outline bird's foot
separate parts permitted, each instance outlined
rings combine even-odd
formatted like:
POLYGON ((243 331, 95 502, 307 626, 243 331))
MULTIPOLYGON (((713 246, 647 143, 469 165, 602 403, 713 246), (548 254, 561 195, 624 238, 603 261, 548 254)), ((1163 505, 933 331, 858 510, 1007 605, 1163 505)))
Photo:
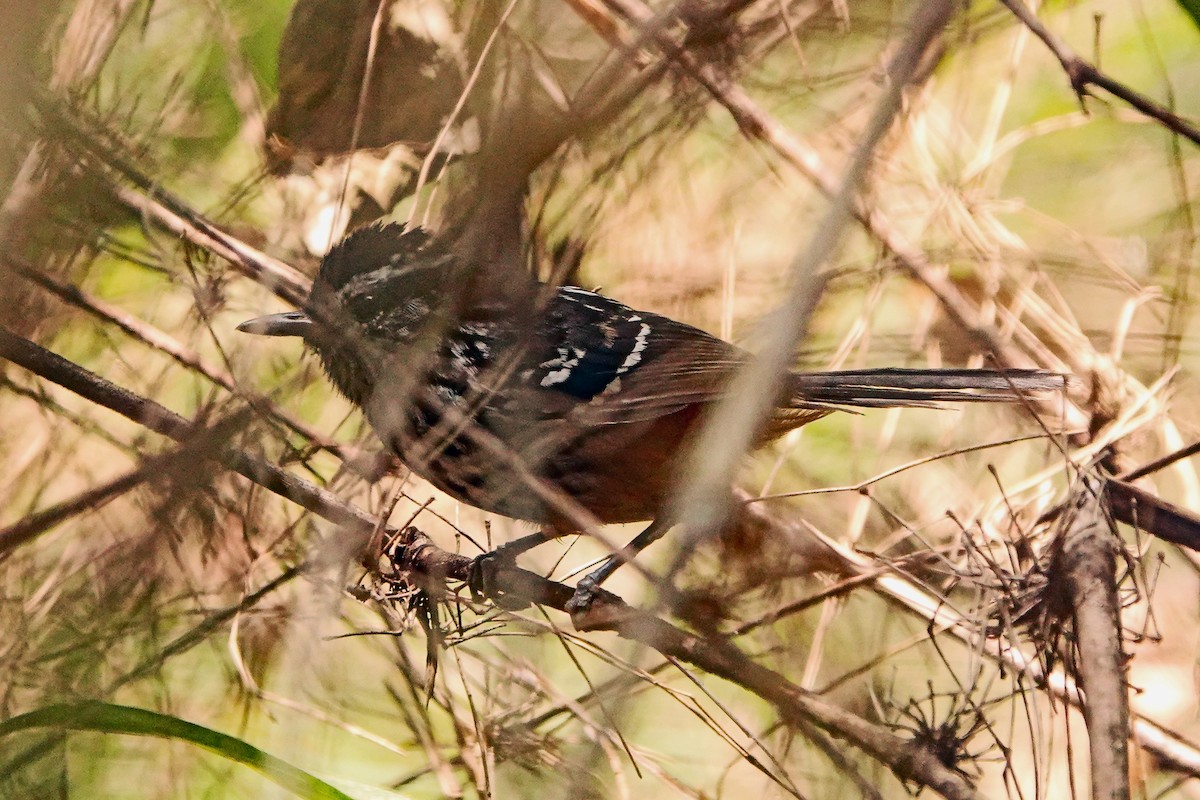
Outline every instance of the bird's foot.
POLYGON ((550 538, 544 533, 535 533, 501 545, 493 550, 476 557, 472 562, 468 572, 467 585, 474 600, 480 602, 486 599, 507 610, 519 610, 530 606, 530 601, 523 599, 519 599, 504 589, 504 582, 498 579, 505 570, 515 569, 515 561, 518 556, 550 538))
POLYGON ((529 601, 517 598, 505 591, 499 577, 504 571, 515 567, 515 554, 502 546, 494 550, 481 555, 472 560, 467 579, 467 586, 473 599, 477 602, 490 601, 500 608, 512 611, 524 609, 530 605, 529 601))
POLYGON ((603 577, 599 578, 593 573, 580 580, 573 595, 564 607, 577 631, 606 630, 617 630, 637 613, 616 596, 600 587, 603 577))
POLYGON ((594 603, 600 590, 599 583, 593 575, 589 574, 578 581, 574 594, 563 609, 574 618, 586 614, 594 603))
POLYGON ((609 578, 625 561, 625 555, 615 555, 607 559, 598 567, 586 575, 577 582, 575 592, 564 608, 571 616, 576 628, 582 630, 581 623, 589 625, 590 611, 601 594, 616 598, 600 589, 601 584, 609 578))

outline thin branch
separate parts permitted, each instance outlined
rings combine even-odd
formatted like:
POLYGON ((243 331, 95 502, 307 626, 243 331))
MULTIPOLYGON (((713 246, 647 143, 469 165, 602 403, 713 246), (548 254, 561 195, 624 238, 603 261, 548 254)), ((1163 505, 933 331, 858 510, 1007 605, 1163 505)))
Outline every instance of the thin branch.
POLYGON ((1035 36, 1041 40, 1060 63, 1082 105, 1085 97, 1091 93, 1089 87, 1097 86, 1124 101, 1144 115, 1161 123, 1169 130, 1200 146, 1200 129, 1155 101, 1133 90, 1103 72, 1097 67, 1079 56, 1062 40, 1046 28, 1033 12, 1020 0, 1000 0, 1035 36))
MULTIPOLYGON (((931 261, 922 249, 910 242, 884 212, 871 208, 859 199, 852 208, 854 217, 912 278, 922 284, 934 295, 949 317, 987 353, 991 354, 1004 366, 1017 368, 1032 366, 1033 361, 1011 342, 1011 337, 990 321, 977 304, 960 290, 946 273, 931 261)), ((674 55, 674 62, 682 73, 699 82, 730 115, 746 138, 764 143, 808 180, 826 197, 835 197, 839 186, 837 177, 817 151, 796 136, 752 99, 745 90, 715 65, 703 63, 689 52, 677 50, 669 39, 661 41, 655 41, 674 55)), ((1069 430, 1087 430, 1088 416, 1068 399, 1034 398, 1029 399, 1039 413, 1053 419, 1061 416, 1069 430)), ((629 19, 639 21, 650 13, 641 0, 603 0, 629 19)))
POLYGON ((153 673, 172 656, 182 653, 199 643, 207 641, 210 635, 224 624, 253 607, 262 599, 309 569, 311 564, 303 562, 286 569, 274 578, 255 591, 247 594, 237 603, 209 614, 197 625, 175 638, 160 650, 127 672, 113 680, 106 688, 109 695, 129 683, 153 673))
MULTIPOLYGON (((847 740, 893 770, 899 777, 928 786, 948 797, 977 797, 976 793, 964 777, 943 765, 933 754, 793 684, 783 676, 751 660, 726 639, 688 633, 655 616, 633 608, 613 594, 601 591, 586 614, 575 618, 580 629, 614 631, 624 638, 652 647, 660 653, 694 665, 745 688, 771 703, 786 721, 803 720, 847 740)), ((468 580, 474 560, 440 549, 418 530, 410 528, 403 532, 393 561, 400 570, 429 591, 440 591, 447 579, 468 580)), ((576 589, 521 569, 505 566, 496 571, 495 582, 509 601, 516 598, 563 611, 574 595, 576 589)))
POLYGON ((36 99, 41 114, 55 126, 55 133, 79 145, 81 150, 136 187, 136 191, 119 183, 111 174, 102 175, 111 183, 116 199, 135 212, 170 232, 225 259, 239 271, 265 286, 278 296, 297 306, 302 305, 307 297, 310 282, 303 274, 283 261, 276 259, 221 230, 212 222, 149 178, 104 141, 101 134, 75 118, 54 100, 39 95, 36 99))
POLYGON ((40 535, 74 516, 87 511, 97 509, 154 477, 162 466, 157 462, 151 461, 102 485, 88 490, 43 510, 30 514, 0 530, 0 562, 7 558, 15 549, 37 539, 40 535))
MULTIPOLYGON (((1146 532, 1161 540, 1173 543, 1193 552, 1200 552, 1200 516, 1135 485, 1132 481, 1195 453, 1200 447, 1200 443, 1195 443, 1116 477, 1107 478, 1104 486, 1110 513, 1119 521, 1146 532)), ((1051 522, 1067 511, 1067 501, 1063 501, 1043 512, 1038 519, 1039 523, 1051 522)))
POLYGON ((76 515, 97 509, 146 482, 154 480, 178 466, 194 462, 216 447, 222 446, 228 438, 243 427, 247 421, 246 413, 237 413, 208 428, 200 429, 182 448, 167 454, 146 459, 141 466, 102 485, 85 491, 71 498, 29 515, 0 530, 0 563, 17 548, 34 540, 44 533, 76 515))
MULTIPOLYGON (((1046 674, 1037 658, 993 639, 981 642, 982 635, 976 625, 906 578, 893 572, 880 576, 877 563, 806 526, 785 521, 771 513, 761 504, 746 505, 746 523, 760 527, 764 537, 784 540, 808 558, 815 569, 828 571, 845 579, 861 576, 871 578, 876 591, 902 609, 919 617, 934 630, 947 632, 993 660, 1024 676, 1058 700, 1076 708, 1082 708, 1083 692, 1072 680, 1059 673, 1046 674)), ((1200 745, 1140 715, 1134 719, 1130 727, 1131 734, 1141 747, 1156 757, 1163 766, 1200 778, 1200 745)), ((740 492, 738 497, 744 504, 752 498, 748 493, 740 492)))
POLYGON ((825 214, 806 247, 797 254, 790 267, 790 290, 782 305, 769 317, 766 340, 758 355, 736 374, 726 397, 712 413, 687 460, 688 483, 672 502, 684 531, 671 572, 678 570, 696 543, 711 537, 723 527, 732 509, 728 492, 744 454, 750 450, 775 404, 775 388, 793 364, 796 347, 803 340, 810 317, 821 298, 829 274, 824 267, 835 252, 858 204, 878 147, 900 113, 904 93, 932 43, 937 39, 952 15, 953 5, 949 0, 920 4, 909 23, 908 35, 888 67, 888 85, 866 127, 825 214))
MULTIPOLYGON (((602 592, 578 624, 591 630, 609 630, 737 684, 770 702, 785 720, 804 720, 848 741, 888 767, 901 779, 927 786, 949 798, 974 798, 979 795, 965 778, 943 764, 932 751, 900 737, 794 685, 783 676, 752 661, 726 639, 688 633, 659 618, 633 608, 614 595, 602 592)), ((182 439, 195 429, 195 425, 155 402, 134 394, 0 327, 0 356, 172 439, 182 439)), ((281 469, 229 447, 216 456, 222 463, 254 482, 339 525, 343 525, 365 543, 379 522, 363 511, 281 469)), ((446 579, 468 580, 474 559, 439 549, 423 534, 412 527, 395 536, 398 568, 428 590, 443 593, 446 579)), ((576 590, 522 569, 504 566, 497 570, 492 582, 502 595, 564 610, 576 590)), ((126 680, 147 672, 139 667, 126 680)))
POLYGON ((22 260, 0 253, 0 258, 15 272, 65 302, 115 326, 147 346, 165 354, 183 366, 196 372, 233 394, 248 400, 266 415, 323 449, 343 458, 340 447, 303 422, 294 418, 263 397, 250 397, 239 387, 231 374, 208 361, 167 333, 115 306, 92 296, 75 286, 58 280, 22 260))
POLYGON ((1188 458, 1200 452, 1200 440, 1129 471, 1118 476, 1119 480, 1131 482, 1171 465, 1178 461, 1188 458))
POLYGON ((1111 507, 1111 512, 1117 520, 1152 534, 1157 538, 1174 543, 1195 552, 1200 552, 1200 516, 1155 495, 1131 483, 1117 479, 1109 479, 1105 484, 1105 492, 1111 507))
MULTIPOLYGON (((176 441, 185 441, 198 430, 196 425, 158 403, 133 393, 25 339, 0 328, 0 356, 95 403, 110 409, 147 428, 176 441)), ((375 527, 377 521, 365 512, 341 502, 335 495, 278 467, 234 449, 226 449, 215 456, 227 467, 269 490, 293 501, 303 508, 347 529, 365 544, 375 527)))

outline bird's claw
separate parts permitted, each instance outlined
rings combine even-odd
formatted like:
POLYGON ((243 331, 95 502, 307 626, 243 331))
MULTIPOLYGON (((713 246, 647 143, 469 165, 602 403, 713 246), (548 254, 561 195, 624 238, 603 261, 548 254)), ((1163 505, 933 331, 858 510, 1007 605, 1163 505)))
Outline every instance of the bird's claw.
POLYGON ((508 553, 502 545, 495 550, 483 554, 475 558, 470 566, 466 583, 473 600, 480 603, 487 599, 505 610, 516 611, 527 607, 531 604, 526 600, 516 598, 504 591, 498 579, 499 574, 504 570, 514 566, 515 555, 508 553))
POLYGON ((592 575, 587 575, 578 581, 574 594, 563 609, 573 617, 585 615, 595 601, 600 590, 598 581, 592 575))
POLYGON ((595 630, 617 630, 636 613, 625 604, 620 598, 601 588, 602 579, 593 574, 580 579, 573 595, 564 607, 576 629, 581 632, 595 630))

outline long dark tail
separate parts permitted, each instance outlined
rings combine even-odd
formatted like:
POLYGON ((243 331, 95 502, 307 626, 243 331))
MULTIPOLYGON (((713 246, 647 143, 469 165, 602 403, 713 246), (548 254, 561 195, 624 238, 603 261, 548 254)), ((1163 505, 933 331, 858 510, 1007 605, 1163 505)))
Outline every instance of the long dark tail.
POLYGON ((805 373, 792 373, 791 404, 795 407, 863 407, 928 406, 946 402, 1013 402, 1026 393, 1060 390, 1067 386, 1068 376, 1043 370, 939 369, 916 369, 885 368, 876 369, 805 373))

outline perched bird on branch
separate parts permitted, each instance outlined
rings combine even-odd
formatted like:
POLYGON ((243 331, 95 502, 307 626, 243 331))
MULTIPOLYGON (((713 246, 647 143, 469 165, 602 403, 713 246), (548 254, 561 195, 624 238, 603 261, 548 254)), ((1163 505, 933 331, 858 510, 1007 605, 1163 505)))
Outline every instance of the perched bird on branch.
MULTIPOLYGON (((325 256, 304 310, 261 317, 241 324, 239 331, 274 336, 300 336, 316 352, 334 385, 363 412, 382 441, 412 470, 454 498, 485 510, 542 525, 544 530, 506 551, 509 557, 546 537, 579 531, 570 511, 575 504, 606 524, 654 520, 629 546, 579 583, 588 592, 671 525, 664 512, 684 452, 706 409, 723 397, 734 374, 750 357, 745 351, 703 331, 660 315, 636 310, 594 292, 573 286, 549 287, 523 275, 505 276, 507 291, 462 301, 455 289, 470 276, 452 250, 423 231, 389 223, 361 229, 347 237, 325 256)), ((1039 370, 872 369, 825 372, 791 372, 778 385, 775 410, 758 436, 761 444, 839 409, 929 405, 958 401, 1015 401, 1024 393, 1063 388, 1064 376, 1039 370)))

